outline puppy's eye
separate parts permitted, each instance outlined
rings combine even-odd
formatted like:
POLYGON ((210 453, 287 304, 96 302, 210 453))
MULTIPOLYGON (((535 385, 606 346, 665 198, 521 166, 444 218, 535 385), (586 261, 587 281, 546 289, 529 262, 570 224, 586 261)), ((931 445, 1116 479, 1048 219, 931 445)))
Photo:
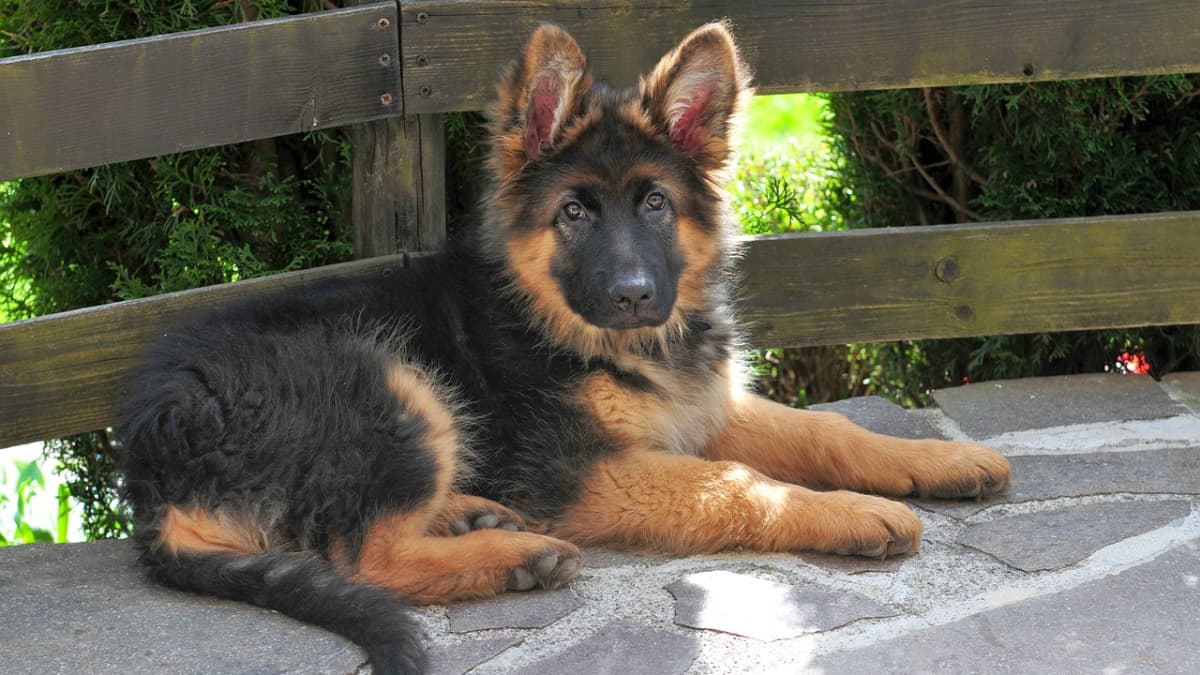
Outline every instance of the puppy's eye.
POLYGON ((564 205, 561 210, 562 217, 569 222, 577 222, 583 219, 586 214, 584 207, 578 202, 572 201, 564 205))
POLYGON ((650 210, 661 210, 665 205, 665 196, 660 192, 655 191, 648 194, 645 200, 646 207, 650 210))

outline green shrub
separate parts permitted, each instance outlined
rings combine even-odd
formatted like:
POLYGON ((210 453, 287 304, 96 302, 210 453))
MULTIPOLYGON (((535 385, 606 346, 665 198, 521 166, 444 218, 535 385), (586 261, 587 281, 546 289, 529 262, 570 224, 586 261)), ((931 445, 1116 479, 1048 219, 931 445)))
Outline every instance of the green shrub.
MULTIPOLYGON (((842 94, 831 95, 833 143, 842 162, 840 180, 854 192, 832 192, 830 206, 850 228, 1186 210, 1200 208, 1200 107, 1196 94, 1200 77, 1172 76, 842 94)), ((1123 352, 1144 352, 1155 377, 1174 370, 1200 368, 1200 328, 1192 325, 1124 330, 1084 331, 898 343, 861 347, 878 372, 873 387, 900 400, 921 402, 930 389, 977 380, 1120 370, 1118 359, 1123 352)))
MULTIPOLYGON (((1200 107, 1196 75, 1051 83, 834 94, 818 115, 827 125, 826 145, 811 140, 790 146, 773 111, 791 105, 795 97, 770 97, 763 117, 752 107, 748 141, 732 191, 746 232, 762 233, 1185 210, 1200 208, 1200 107)), ((756 351, 755 363, 764 393, 787 403, 804 405, 864 393, 880 393, 909 406, 926 404, 929 390, 979 380, 1124 370, 1122 354, 1145 354, 1152 375, 1200 367, 1200 327, 1179 326, 1121 330, 1083 331, 794 349, 756 351)))
MULTIPOLYGON (((729 187, 733 207, 746 234, 763 234, 803 231, 830 231, 846 227, 840 213, 828 207, 840 198, 839 160, 834 147, 827 143, 823 128, 829 122, 826 98, 814 95, 757 96, 751 104, 734 178, 729 187)), ((775 400, 800 407, 869 392, 869 365, 845 345, 801 348, 767 348, 750 351, 750 364, 761 393, 775 400)))
MULTIPOLYGON (((352 254, 349 214, 349 144, 339 131, 276 138, 12 182, 0 189, 0 311, 9 320, 345 260, 352 254)), ((83 0, 75 3, 0 1, 0 55, 10 55, 179 31, 322 8, 324 3, 263 0, 253 3, 83 0)), ((106 430, 48 443, 48 450, 67 474, 69 491, 84 507, 84 531, 92 538, 119 536, 128 528, 116 499, 113 442, 106 430)))

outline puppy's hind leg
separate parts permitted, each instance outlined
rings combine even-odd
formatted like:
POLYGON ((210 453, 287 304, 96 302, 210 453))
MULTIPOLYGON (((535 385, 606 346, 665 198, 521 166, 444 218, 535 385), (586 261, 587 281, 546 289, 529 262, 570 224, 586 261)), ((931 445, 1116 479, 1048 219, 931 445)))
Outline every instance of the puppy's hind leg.
MULTIPOLYGON (((419 422, 425 431, 418 445, 435 469, 431 494, 417 507, 380 512, 362 529, 364 535, 352 568, 355 579, 386 588, 420 603, 443 603, 464 599, 488 597, 508 590, 529 590, 536 587, 555 588, 569 581, 579 570, 580 554, 575 545, 545 536, 516 530, 525 527, 522 518, 499 504, 480 498, 452 493, 461 442, 455 412, 421 371, 401 362, 388 371, 388 387, 399 402, 404 415, 419 422)), ((383 491, 391 481, 380 475, 383 491)))

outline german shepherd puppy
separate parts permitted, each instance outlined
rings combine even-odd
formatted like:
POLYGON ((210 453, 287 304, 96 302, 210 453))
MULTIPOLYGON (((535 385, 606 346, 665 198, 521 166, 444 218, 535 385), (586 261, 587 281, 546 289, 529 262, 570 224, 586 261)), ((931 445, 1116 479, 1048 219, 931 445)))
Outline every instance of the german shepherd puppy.
POLYGON ((123 428, 125 489, 134 513, 142 560, 156 579, 173 586, 262 605, 332 630, 364 646, 377 673, 419 672, 425 664, 419 636, 403 602, 436 603, 562 585, 579 572, 581 544, 685 554, 740 548, 765 551, 811 550, 878 558, 916 551, 922 523, 906 505, 880 496, 977 497, 1003 491, 1009 482, 1009 463, 990 449, 956 442, 898 440, 860 429, 838 415, 792 409, 749 394, 740 361, 739 329, 731 311, 731 263, 737 226, 723 194, 731 157, 730 136, 750 78, 726 26, 715 22, 691 33, 632 89, 592 82, 583 52, 562 27, 541 25, 498 86, 498 100, 490 115, 489 186, 475 227, 439 255, 416 259, 405 273, 361 282, 337 281, 235 304, 164 336, 135 377, 123 428))

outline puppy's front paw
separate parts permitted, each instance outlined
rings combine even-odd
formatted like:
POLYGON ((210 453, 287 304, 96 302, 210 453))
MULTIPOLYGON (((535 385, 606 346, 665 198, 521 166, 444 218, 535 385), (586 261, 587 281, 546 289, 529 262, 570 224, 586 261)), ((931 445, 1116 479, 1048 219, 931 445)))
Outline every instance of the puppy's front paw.
POLYGON ((521 565, 509 571, 508 590, 517 591, 526 591, 539 587, 547 589, 559 588, 573 578, 579 572, 581 559, 579 550, 571 544, 552 540, 554 545, 530 557, 521 565))
POLYGON ((968 443, 929 441, 921 460, 913 468, 912 479, 917 496, 949 499, 982 498, 1002 493, 1008 489, 1010 483, 1011 465, 1008 459, 992 449, 968 443))
POLYGON ((840 555, 855 555, 873 558, 884 558, 916 552, 919 548, 922 526, 920 519, 907 505, 887 499, 854 493, 830 493, 830 497, 838 498, 838 517, 841 521, 835 539, 825 550, 840 555))

